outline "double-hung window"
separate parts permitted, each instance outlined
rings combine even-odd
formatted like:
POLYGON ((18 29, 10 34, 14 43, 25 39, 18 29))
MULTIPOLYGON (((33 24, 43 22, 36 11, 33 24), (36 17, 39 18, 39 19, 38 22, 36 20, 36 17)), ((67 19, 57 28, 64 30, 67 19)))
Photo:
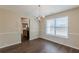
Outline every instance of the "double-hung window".
POLYGON ((62 17, 51 19, 46 21, 46 34, 58 36, 65 37, 67 38, 68 36, 68 16, 64 16, 66 17, 62 17))

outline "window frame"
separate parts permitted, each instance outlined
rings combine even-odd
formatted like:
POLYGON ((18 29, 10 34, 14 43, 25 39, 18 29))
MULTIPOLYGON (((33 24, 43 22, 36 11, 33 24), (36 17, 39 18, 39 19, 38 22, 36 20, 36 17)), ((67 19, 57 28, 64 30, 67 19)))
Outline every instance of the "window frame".
POLYGON ((52 19, 48 19, 51 20, 55 19, 54 20, 54 35, 50 34, 47 33, 47 24, 48 18, 46 21, 46 27, 45 30, 46 28, 45 33, 48 35, 59 37, 64 38, 68 38, 69 34, 68 36, 68 29, 69 29, 68 25, 68 21, 69 17, 68 16, 65 16, 61 17, 56 17, 52 19), (57 26, 56 28, 56 19, 59 18, 65 18, 63 17, 67 17, 67 27, 63 27, 66 28, 67 28, 67 36, 61 35, 57 35, 56 32, 57 34, 56 30, 57 26))

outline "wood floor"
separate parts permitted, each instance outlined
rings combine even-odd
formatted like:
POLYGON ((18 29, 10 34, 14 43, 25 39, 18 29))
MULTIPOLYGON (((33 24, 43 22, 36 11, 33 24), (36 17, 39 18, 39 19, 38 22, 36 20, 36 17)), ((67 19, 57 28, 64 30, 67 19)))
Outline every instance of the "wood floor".
POLYGON ((18 44, 8 47, 1 49, 0 50, 1 53, 78 53, 79 51, 79 50, 78 50, 65 46, 52 42, 39 38, 39 39, 32 40, 30 41, 24 42, 20 44, 18 44))

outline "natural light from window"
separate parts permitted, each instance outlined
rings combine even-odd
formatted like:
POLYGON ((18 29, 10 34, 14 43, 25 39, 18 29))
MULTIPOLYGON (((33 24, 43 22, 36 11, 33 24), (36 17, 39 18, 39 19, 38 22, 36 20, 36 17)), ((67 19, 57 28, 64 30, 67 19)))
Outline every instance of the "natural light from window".
POLYGON ((46 21, 46 34, 58 36, 64 37, 68 38, 68 16, 64 16, 66 17, 62 17, 51 19, 46 21))

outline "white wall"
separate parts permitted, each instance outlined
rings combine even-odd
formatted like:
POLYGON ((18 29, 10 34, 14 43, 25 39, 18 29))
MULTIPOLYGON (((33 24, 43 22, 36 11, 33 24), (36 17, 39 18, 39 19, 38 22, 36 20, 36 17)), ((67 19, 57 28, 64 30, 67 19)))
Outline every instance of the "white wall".
POLYGON ((20 18, 19 14, 15 13, 14 12, 2 9, 0 9, 0 48, 1 48, 15 44, 21 43, 21 31, 19 30, 21 30, 20 26, 21 28, 20 18))
POLYGON ((35 39, 39 37, 39 22, 36 18, 35 20, 35 17, 31 17, 30 20, 30 40, 31 40, 35 39))
POLYGON ((45 19, 41 20, 40 27, 40 37, 48 40, 62 44, 68 46, 78 49, 79 49, 79 8, 75 8, 77 9, 74 9, 66 11, 52 15, 47 16, 45 19), (45 25, 46 25, 45 21, 49 19, 51 19, 55 17, 62 17, 63 16, 68 16, 70 18, 68 19, 69 25, 69 30, 68 28, 69 33, 67 34, 69 34, 69 38, 68 39, 64 38, 57 37, 48 35, 45 33, 45 25))

